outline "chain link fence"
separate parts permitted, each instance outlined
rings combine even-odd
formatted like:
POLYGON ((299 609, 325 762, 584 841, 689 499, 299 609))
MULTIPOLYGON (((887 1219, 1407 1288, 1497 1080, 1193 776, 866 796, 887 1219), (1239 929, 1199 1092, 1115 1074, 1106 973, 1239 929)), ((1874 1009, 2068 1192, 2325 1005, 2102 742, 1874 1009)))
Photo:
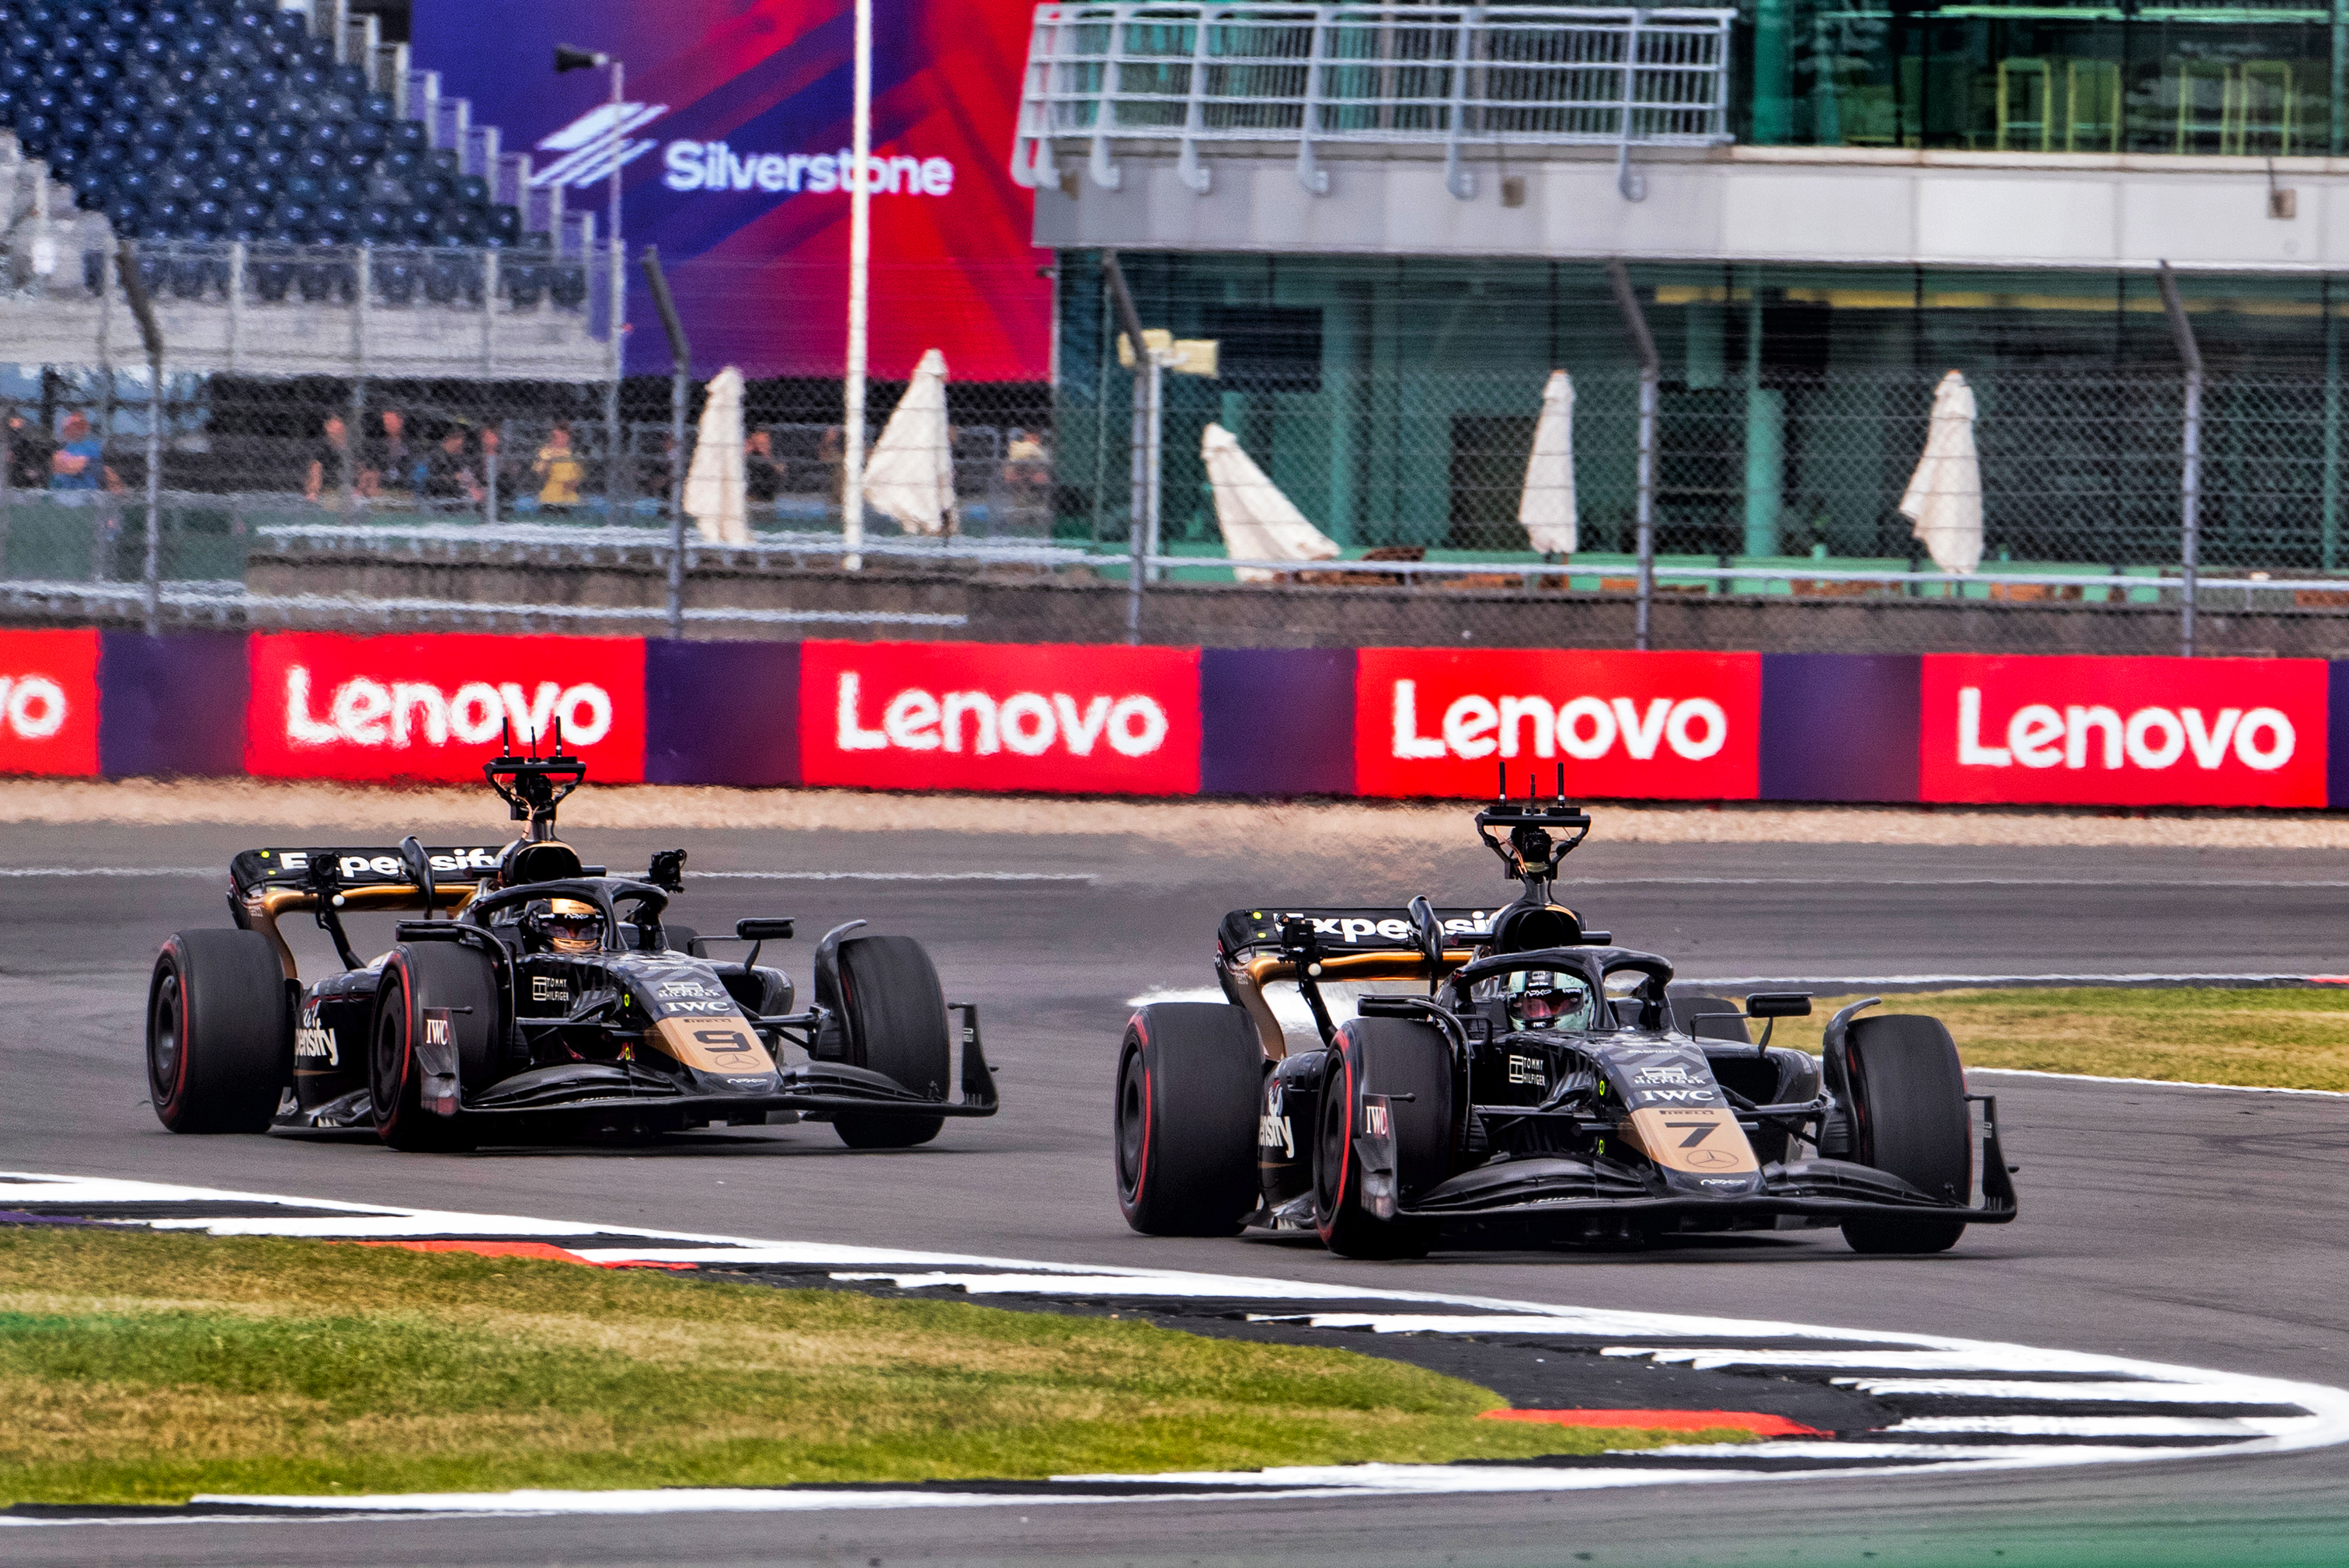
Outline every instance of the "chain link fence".
MULTIPOLYGON (((512 291, 513 258, 475 259, 500 292, 390 297, 381 255, 308 256, 302 265, 348 266, 349 293, 262 298, 244 257, 140 255, 166 350, 159 397, 109 255, 98 257, 94 295, 71 277, 0 301, 0 312, 58 303, 117 312, 90 350, 0 371, 0 612, 19 622, 153 617, 157 624, 518 626, 722 635, 897 635, 1254 645, 1638 646, 1768 649, 2175 652, 2185 639, 2184 373, 2175 362, 1956 354, 1900 367, 1835 365, 1777 339, 1705 345, 1701 314, 1657 309, 1661 288, 1641 288, 1661 349, 1644 486, 1652 550, 1641 572, 1641 376, 1613 300, 1582 300, 1574 333, 1508 362, 1417 345, 1407 331, 1339 342, 1322 314, 1247 302, 1161 317, 1202 338, 1170 339, 1154 441, 1136 463, 1135 382, 1106 330, 1091 346, 1066 330, 1056 383, 947 380, 943 420, 898 431, 898 455, 941 476, 937 520, 895 515, 868 486, 862 570, 846 570, 840 382, 821 377, 750 381, 742 392, 741 530, 681 513, 709 386, 688 382, 679 445, 668 378, 582 375, 577 343, 596 352, 605 258, 587 258, 575 304, 512 291), (1967 372, 1979 476, 1982 558, 1972 573, 1942 572, 1900 512, 1947 369, 1967 372), (1203 437, 1219 425, 1336 556, 1235 570, 1203 437), (1539 550, 1520 517, 1562 508, 1529 468, 1552 369, 1569 371, 1572 550, 1539 550), (457 335, 475 355, 487 314, 502 332, 568 332, 528 376, 429 350, 457 335), (1154 453, 1157 538, 1137 537, 1134 482, 1154 453), (265 342, 305 337, 304 361, 256 359, 265 342), (684 572, 670 604, 671 526, 682 524, 684 572)), ((2199 652, 2333 653, 2349 648, 2340 375, 2315 354, 2260 363, 2218 353, 2199 392, 2199 652)), ((884 445, 907 382, 872 382, 867 451, 884 445)), ((1090 305, 1064 257, 1063 313, 1090 305)), ((912 319, 918 278, 889 296, 912 319)))

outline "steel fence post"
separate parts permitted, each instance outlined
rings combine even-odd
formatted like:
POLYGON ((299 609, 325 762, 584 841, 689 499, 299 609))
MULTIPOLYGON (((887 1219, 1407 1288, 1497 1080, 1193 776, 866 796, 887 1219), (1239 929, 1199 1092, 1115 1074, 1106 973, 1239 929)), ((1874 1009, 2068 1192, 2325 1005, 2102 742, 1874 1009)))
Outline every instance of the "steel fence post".
POLYGON ((144 629, 150 638, 160 632, 160 513, 164 348, 162 337, 138 267, 135 244, 127 238, 119 243, 117 264, 124 292, 138 324, 148 356, 150 379, 150 395, 147 433, 146 516, 145 550, 142 574, 144 629))
POLYGON ((1132 416, 1132 462, 1130 481, 1130 565, 1125 641, 1136 645, 1140 641, 1151 502, 1155 477, 1148 472, 1153 445, 1152 419, 1154 389, 1150 388, 1149 352, 1141 322, 1114 251, 1104 252, 1102 263, 1119 322, 1133 349, 1134 373, 1132 416))
POLYGON ((682 496, 685 483, 684 429, 689 388, 691 352, 688 339, 674 304, 655 246, 647 245, 641 261, 673 357, 672 412, 671 494, 667 583, 668 637, 682 639, 683 552, 684 548, 682 496))
POLYGON ((1615 300, 1640 362, 1635 527, 1637 567, 1635 628, 1635 647, 1646 651, 1651 644, 1653 583, 1653 514, 1656 422, 1659 397, 1660 358, 1652 337, 1621 259, 1611 257, 1607 265, 1615 300))
POLYGON ((2161 262, 2159 278, 2167 315, 2184 370, 2181 486, 2181 597, 2180 643, 2182 656, 2191 658, 2196 654, 2196 605, 2199 566, 2201 435, 2201 401, 2204 378, 2203 362, 2193 329, 2188 318, 2169 264, 2161 262))
POLYGON ((0 578, 7 577, 9 542, 13 521, 13 489, 11 482, 15 459, 16 436, 14 423, 20 411, 16 404, 12 401, 0 404, 0 578))
POLYGON ((343 518, 347 522, 358 517, 359 427, 367 422, 367 295, 375 281, 375 248, 362 244, 358 247, 355 273, 358 292, 351 305, 351 425, 343 434, 343 518))

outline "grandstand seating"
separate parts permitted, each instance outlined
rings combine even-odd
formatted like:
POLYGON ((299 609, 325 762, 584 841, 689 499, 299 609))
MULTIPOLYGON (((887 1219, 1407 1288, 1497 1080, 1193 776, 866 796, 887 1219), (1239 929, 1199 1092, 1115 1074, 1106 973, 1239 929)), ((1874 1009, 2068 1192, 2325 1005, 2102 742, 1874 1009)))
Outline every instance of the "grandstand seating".
POLYGON ((497 195, 529 198, 527 159, 499 158, 494 129, 467 128, 461 102, 440 99, 431 78, 408 76, 404 48, 375 45, 372 19, 360 26, 337 0, 309 0, 295 10, 264 0, 0 0, 0 127, 73 191, 75 203, 154 254, 148 279, 188 298, 227 284, 216 241, 244 244, 250 288, 261 298, 349 296, 352 270, 318 267, 315 247, 368 247, 373 293, 386 303, 479 301, 481 270, 455 261, 455 254, 516 248, 501 281, 516 306, 585 296, 585 278, 554 264, 555 235, 525 232, 523 210, 497 195), (436 119, 460 128, 455 138, 436 137, 436 119))

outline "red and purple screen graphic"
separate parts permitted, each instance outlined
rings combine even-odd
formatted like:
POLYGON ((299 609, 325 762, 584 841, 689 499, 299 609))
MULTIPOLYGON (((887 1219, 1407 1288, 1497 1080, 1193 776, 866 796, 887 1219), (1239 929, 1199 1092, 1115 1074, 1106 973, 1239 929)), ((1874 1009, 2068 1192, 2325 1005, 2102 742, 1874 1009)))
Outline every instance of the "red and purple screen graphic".
MULTIPOLYGON (((414 0, 412 31, 415 66, 440 72, 442 95, 469 99, 472 124, 498 126, 502 151, 529 153, 534 183, 561 182, 566 209, 593 212, 603 234, 614 152, 621 159, 624 238, 632 253, 657 244, 702 377, 733 363, 748 377, 839 375, 844 365, 854 36, 848 0, 414 0), (626 68, 619 134, 613 133, 606 70, 552 71, 556 43, 615 56, 626 68)), ((956 380, 1043 379, 1050 372, 1050 291, 1031 238, 1033 198, 1008 172, 1032 9, 1027 0, 896 0, 877 9, 874 31, 871 374, 886 379, 906 376, 926 348, 941 348, 956 380)), ((647 288, 631 265, 629 369, 657 373, 671 363, 647 288)))

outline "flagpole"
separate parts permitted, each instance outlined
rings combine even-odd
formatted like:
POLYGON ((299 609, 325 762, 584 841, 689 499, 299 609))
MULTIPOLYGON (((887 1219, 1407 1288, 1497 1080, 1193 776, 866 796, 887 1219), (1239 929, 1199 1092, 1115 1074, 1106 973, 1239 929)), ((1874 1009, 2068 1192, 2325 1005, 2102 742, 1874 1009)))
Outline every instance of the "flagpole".
POLYGON ((850 259, 846 360, 844 377, 843 483, 843 568, 861 570, 864 530, 862 476, 865 455, 865 402, 870 240, 871 44, 872 0, 855 0, 850 259))

